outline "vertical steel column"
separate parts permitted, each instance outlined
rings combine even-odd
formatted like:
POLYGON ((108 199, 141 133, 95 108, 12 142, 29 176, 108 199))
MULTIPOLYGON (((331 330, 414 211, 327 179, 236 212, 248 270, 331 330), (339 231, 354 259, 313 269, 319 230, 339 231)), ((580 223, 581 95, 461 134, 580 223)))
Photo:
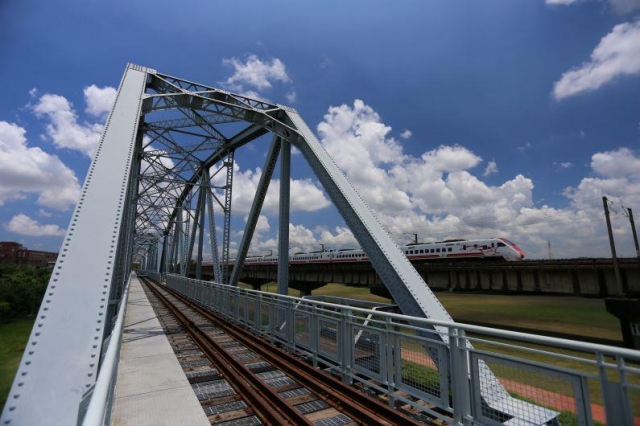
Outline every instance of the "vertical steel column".
POLYGON ((178 234, 178 244, 176 254, 176 259, 180 262, 176 261, 176 266, 179 262, 179 272, 181 276, 184 276, 184 243, 185 235, 183 222, 184 218, 184 204, 181 204, 179 208, 177 225, 179 229, 178 234))
POLYGON ((186 212, 186 214, 183 231, 184 235, 182 251, 182 263, 181 261, 182 269, 182 276, 188 277, 188 273, 190 257, 189 247, 190 245, 190 237, 191 221, 192 217, 191 215, 192 193, 187 198, 183 207, 183 216, 186 212))
POLYGON ((147 254, 147 259, 146 266, 145 270, 147 273, 153 271, 154 265, 154 257, 155 255, 154 250, 152 242, 148 243, 147 254))
POLYGON ((168 254, 167 248, 167 244, 168 236, 166 232, 163 235, 162 247, 160 261, 159 273, 162 274, 167 272, 166 269, 167 261, 166 263, 167 252, 168 254))
POLYGON ((280 150, 281 143, 280 138, 276 136, 273 140, 265 160, 262 174, 260 178, 256 192, 247 220, 238 251, 235 264, 229 282, 230 285, 237 285, 238 277, 244 263, 259 217, 277 161, 280 150))
POLYGON ((215 218, 213 206, 213 200, 212 189, 210 185, 210 173, 208 168, 205 168, 204 175, 205 180, 207 204, 209 228, 210 243, 211 247, 213 266, 214 281, 218 284, 222 282, 219 253, 217 241, 217 233, 215 225, 215 218))
POLYGON ((234 155, 235 151, 231 150, 228 155, 224 165, 227 167, 227 174, 225 190, 224 223, 223 236, 222 281, 224 283, 228 283, 228 275, 229 277, 228 268, 229 264, 230 236, 231 205, 232 201, 233 168, 234 164, 234 155))
POLYGON ((290 205, 290 174, 291 146, 289 142, 283 140, 281 143, 281 161, 280 184, 279 215, 279 238, 278 243, 279 247, 278 254, 277 293, 283 295, 288 295, 289 269, 289 227, 290 205))
POLYGON ((178 219, 181 215, 181 210, 178 206, 178 213, 176 216, 174 224, 174 236, 172 240, 171 259, 171 273, 178 273, 178 262, 180 243, 180 233, 181 221, 178 219))
POLYGON ((203 255, 204 235, 205 207, 206 192, 208 191, 205 180, 203 175, 200 188, 198 204, 198 209, 197 213, 199 218, 199 238, 198 251, 196 263, 196 279, 202 279, 202 259, 203 255))
POLYGON ((155 272, 158 272, 159 261, 158 256, 158 240, 155 240, 153 244, 153 270, 151 271, 155 272))
POLYGON ((606 196, 603 196, 602 198, 604 210, 610 245, 614 270, 614 274, 616 282, 616 295, 621 296, 627 295, 628 291, 621 278, 615 245, 611 222, 609 212, 608 200, 606 196))
POLYGON ((636 256, 640 262, 640 247, 637 234, 634 220, 633 213, 631 208, 627 208, 628 218, 629 218, 632 231, 632 234, 634 242, 636 252, 636 256))
POLYGON ((193 258, 193 251, 196 237, 198 229, 198 225, 201 206, 201 198, 198 193, 198 198, 196 202, 196 208, 192 216, 193 224, 189 241, 187 267, 187 276, 189 275, 190 269, 190 265, 193 258))

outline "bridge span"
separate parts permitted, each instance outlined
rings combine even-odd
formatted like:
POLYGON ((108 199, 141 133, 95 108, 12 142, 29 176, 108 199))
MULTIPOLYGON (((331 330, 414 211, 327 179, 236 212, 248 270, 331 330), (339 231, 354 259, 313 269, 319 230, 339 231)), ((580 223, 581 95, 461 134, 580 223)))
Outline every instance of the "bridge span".
MULTIPOLYGON (((111 423, 114 397, 126 384, 125 374, 154 382, 145 369, 132 368, 123 361, 132 350, 128 343, 140 321, 125 321, 127 310, 142 302, 131 295, 139 292, 131 273, 133 263, 139 263, 146 274, 197 305, 303 359, 320 372, 327 371, 368 394, 377 396, 388 404, 446 424, 554 425, 562 422, 565 411, 580 424, 590 424, 599 417, 611 424, 634 424, 640 409, 640 352, 471 326, 455 323, 418 272, 401 251, 315 137, 298 112, 289 107, 249 98, 129 63, 126 68, 59 255, 0 421, 4 425, 98 425, 111 423), (285 296, 292 276, 288 263, 291 147, 297 148, 344 219, 402 314, 385 312, 384 306, 363 306, 351 300, 313 301, 285 296), (280 166, 277 296, 239 288, 237 284, 276 165, 280 166), (258 186, 232 269, 221 267, 230 263, 233 172, 236 151, 263 138, 269 145, 258 186), (212 282, 203 281, 203 250, 206 243, 213 253, 212 282), (193 258, 197 280, 186 277, 193 258)), ((183 323, 187 329, 201 320, 197 316, 183 323)), ((151 333, 137 337, 142 339, 161 333, 156 326, 151 333)), ((130 422, 144 424, 145 413, 130 422)), ((265 415, 257 422, 276 424, 265 415)), ((164 401, 159 399, 146 406, 156 407, 164 401)), ((152 350, 144 344, 138 351, 152 350)))
MULTIPOLYGON (((619 292, 613 265, 611 260, 603 259, 564 259, 562 260, 538 260, 511 262, 481 261, 469 262, 412 262, 419 274, 433 291, 476 291, 521 294, 549 294, 600 297, 616 296, 619 292)), ((289 287, 300 290, 302 295, 311 295, 312 291, 328 283, 341 283, 349 285, 370 287, 371 293, 389 298, 391 295, 369 262, 353 262, 351 263, 325 263, 291 264, 289 268, 289 287)), ((253 285, 255 290, 265 283, 277 281, 277 265, 263 265, 247 264, 239 274, 239 280, 253 285)), ((640 265, 637 259, 623 259, 619 261, 621 281, 630 295, 640 295, 640 265)), ((203 265, 203 278, 212 278, 211 265, 203 265)), ((191 276, 196 277, 193 267, 191 276)))

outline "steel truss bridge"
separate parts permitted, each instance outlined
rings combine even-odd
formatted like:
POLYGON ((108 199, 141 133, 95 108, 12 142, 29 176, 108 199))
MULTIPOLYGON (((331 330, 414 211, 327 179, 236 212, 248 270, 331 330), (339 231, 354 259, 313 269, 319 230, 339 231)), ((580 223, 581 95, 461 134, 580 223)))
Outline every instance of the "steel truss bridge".
MULTIPOLYGON (((1 424, 6 425, 67 424, 94 422, 95 418, 84 413, 99 405, 99 423, 108 422, 108 401, 113 392, 113 381, 130 273, 134 262, 140 263, 149 274, 190 295, 199 295, 202 303, 233 316, 234 310, 227 311, 229 298, 254 297, 234 292, 276 167, 279 163, 278 294, 286 294, 288 279, 291 149, 297 148, 346 222, 404 316, 388 318, 412 329, 408 333, 439 368, 441 384, 446 391, 440 400, 457 424, 498 424, 509 419, 510 424, 554 424, 559 413, 511 396, 489 368, 489 358, 470 358, 472 346, 431 291, 315 137, 298 112, 289 107, 249 98, 131 64, 127 66, 98 148, 87 175, 41 307, 2 416, 1 424), (224 267, 230 260, 234 157, 237 151, 264 137, 271 141, 232 269, 224 267), (195 258, 197 278, 201 278, 204 245, 212 249, 214 284, 186 278, 191 260, 195 258), (216 307, 214 293, 221 296, 222 305, 216 307)), ((628 396, 639 388, 627 386, 626 380, 610 383, 602 376, 604 391, 616 390, 606 405, 609 419, 633 419, 628 396)), ((580 421, 591 423, 582 388, 587 379, 562 371, 574 386, 580 421)), ((631 373, 620 360, 636 356, 634 351, 591 347, 598 354, 618 357, 612 368, 624 377, 631 373)), ((548 372, 539 366, 528 365, 528 371, 548 372)))

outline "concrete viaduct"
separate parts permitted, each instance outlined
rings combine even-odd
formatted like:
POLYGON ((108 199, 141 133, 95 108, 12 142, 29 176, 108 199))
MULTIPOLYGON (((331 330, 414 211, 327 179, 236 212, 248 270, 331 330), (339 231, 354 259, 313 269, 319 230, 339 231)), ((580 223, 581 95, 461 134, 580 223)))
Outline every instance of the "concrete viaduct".
MULTIPOLYGON (((414 263, 417 271, 433 291, 458 291, 469 292, 474 291, 525 294, 553 294, 603 298, 620 294, 611 259, 559 259, 557 260, 533 260, 518 262, 488 262, 414 263)), ((328 264, 293 264, 289 266, 290 287, 299 290, 303 296, 329 283, 340 283, 357 286, 369 286, 371 293, 385 297, 391 297, 370 263, 328 264)), ((277 265, 245 265, 239 277, 240 281, 250 284, 256 289, 267 283, 277 281, 277 265)), ((636 259, 620 259, 619 264, 622 283, 628 290, 629 295, 640 294, 640 262, 636 259)), ((203 277, 207 279, 211 278, 211 266, 203 265, 203 277)))

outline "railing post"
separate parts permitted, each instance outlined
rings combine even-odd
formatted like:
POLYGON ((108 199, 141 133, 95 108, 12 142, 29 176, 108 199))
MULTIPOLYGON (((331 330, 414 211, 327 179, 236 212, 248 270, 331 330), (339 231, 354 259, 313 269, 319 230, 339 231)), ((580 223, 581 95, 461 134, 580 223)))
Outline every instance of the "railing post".
POLYGON ((313 356, 313 366, 316 367, 318 366, 319 336, 320 330, 318 326, 319 320, 319 315, 317 311, 317 305, 311 303, 311 309, 309 309, 310 316, 309 321, 310 345, 312 350, 313 356))
POLYGON ((273 302, 273 296, 270 295, 268 298, 269 302, 268 309, 268 329, 270 342, 273 344, 275 341, 275 333, 278 326, 278 311, 276 306, 273 302))
POLYGON ((390 407, 394 407, 395 401, 393 397, 396 384, 395 385, 394 366, 394 351, 398 351, 400 349, 396 345, 394 327, 391 317, 386 316, 385 319, 384 346, 384 350, 386 350, 386 356, 385 371, 381 373, 381 377, 384 377, 387 383, 387 387, 388 403, 390 407))
POLYGON ((471 408, 470 379, 468 358, 468 353, 466 349, 466 339, 463 330, 453 327, 449 327, 449 347, 451 371, 451 386, 453 401, 453 416, 455 425, 470 425, 471 408))
POLYGON ((280 306, 285 306, 285 334, 288 345, 291 352, 295 351, 295 319, 294 304, 289 300, 280 300, 279 303, 280 306))
POLYGON ((616 369, 618 370, 621 383, 613 382, 608 379, 606 361, 602 353, 597 353, 597 362, 600 381, 605 408, 605 413, 608 425, 630 425, 634 424, 629 402, 629 395, 625 388, 626 380, 623 361, 621 364, 620 357, 616 357, 617 361, 616 369))
POLYGON ((341 315, 340 327, 341 331, 340 334, 342 337, 338 343, 339 358, 341 361, 341 367, 344 382, 351 384, 352 380, 351 376, 352 360, 354 342, 351 324, 351 317, 352 313, 351 309, 340 309, 341 315))

